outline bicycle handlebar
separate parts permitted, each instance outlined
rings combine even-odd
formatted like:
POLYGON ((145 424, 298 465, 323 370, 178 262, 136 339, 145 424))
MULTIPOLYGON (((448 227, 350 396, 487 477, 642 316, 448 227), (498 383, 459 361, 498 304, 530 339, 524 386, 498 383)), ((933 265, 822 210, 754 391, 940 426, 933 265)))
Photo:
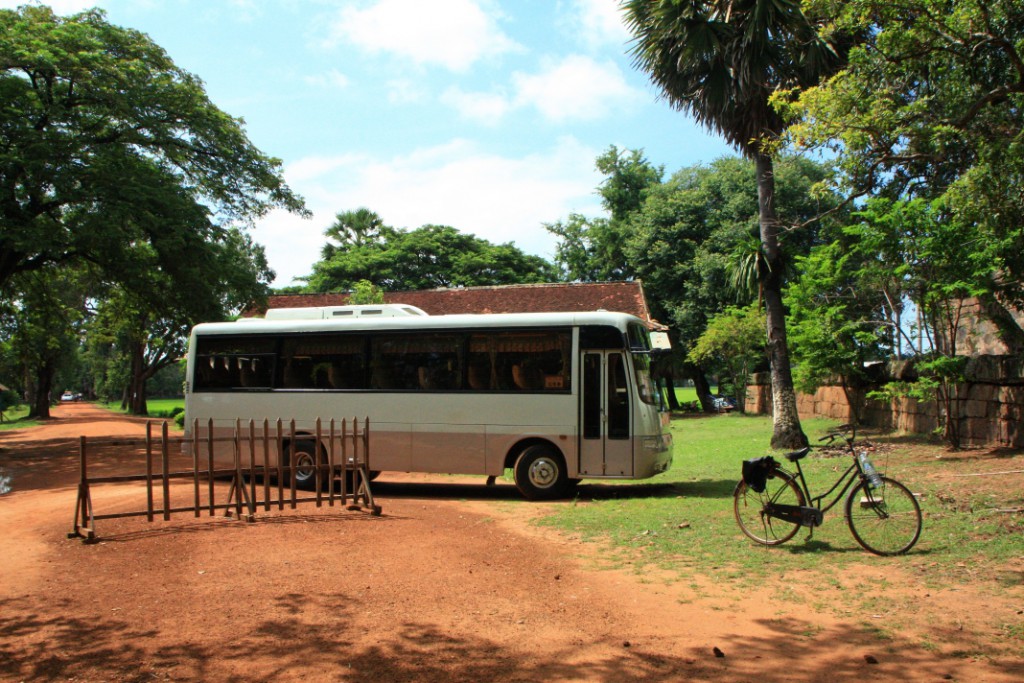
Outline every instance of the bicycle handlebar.
POLYGON ((826 441, 830 444, 837 438, 841 438, 848 443, 847 444, 852 446, 856 433, 856 427, 851 424, 844 424, 835 428, 835 431, 829 433, 819 439, 820 443, 826 441))

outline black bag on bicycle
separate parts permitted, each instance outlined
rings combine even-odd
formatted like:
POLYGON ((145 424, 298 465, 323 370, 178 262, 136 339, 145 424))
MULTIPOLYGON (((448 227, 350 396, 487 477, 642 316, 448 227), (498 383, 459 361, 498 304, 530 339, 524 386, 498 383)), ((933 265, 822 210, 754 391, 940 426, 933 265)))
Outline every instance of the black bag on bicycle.
POLYGON ((771 455, 762 457, 743 461, 742 470, 742 476, 743 480, 749 488, 758 493, 764 492, 766 486, 767 480, 773 477, 778 464, 771 455))

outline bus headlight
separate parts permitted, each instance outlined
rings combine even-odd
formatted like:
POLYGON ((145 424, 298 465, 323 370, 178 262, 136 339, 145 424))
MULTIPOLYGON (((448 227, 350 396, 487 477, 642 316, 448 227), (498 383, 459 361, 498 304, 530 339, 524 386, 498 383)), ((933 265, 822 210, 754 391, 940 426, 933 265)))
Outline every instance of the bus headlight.
POLYGON ((660 436, 649 436, 642 439, 642 449, 655 452, 660 452, 666 450, 665 440, 660 436))

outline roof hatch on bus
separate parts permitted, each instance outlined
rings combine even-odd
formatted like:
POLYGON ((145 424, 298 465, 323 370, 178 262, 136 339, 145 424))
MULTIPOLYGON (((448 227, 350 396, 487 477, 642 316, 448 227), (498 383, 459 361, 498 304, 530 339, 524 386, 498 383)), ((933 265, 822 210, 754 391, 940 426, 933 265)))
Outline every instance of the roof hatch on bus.
POLYGON ((415 306, 404 304, 382 304, 380 305, 358 305, 296 308, 273 308, 266 311, 265 319, 270 320, 329 319, 339 319, 365 317, 379 317, 428 316, 426 312, 415 306))

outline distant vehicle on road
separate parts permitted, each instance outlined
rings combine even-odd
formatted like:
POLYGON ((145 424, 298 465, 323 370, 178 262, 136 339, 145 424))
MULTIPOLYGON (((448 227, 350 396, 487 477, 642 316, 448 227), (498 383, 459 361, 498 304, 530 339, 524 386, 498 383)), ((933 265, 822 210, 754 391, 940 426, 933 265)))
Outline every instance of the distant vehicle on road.
POLYGON ((61 399, 60 397, 61 402, 76 402, 81 399, 81 395, 77 393, 67 391, 62 394, 61 399))

